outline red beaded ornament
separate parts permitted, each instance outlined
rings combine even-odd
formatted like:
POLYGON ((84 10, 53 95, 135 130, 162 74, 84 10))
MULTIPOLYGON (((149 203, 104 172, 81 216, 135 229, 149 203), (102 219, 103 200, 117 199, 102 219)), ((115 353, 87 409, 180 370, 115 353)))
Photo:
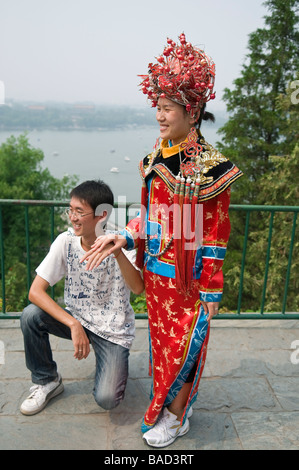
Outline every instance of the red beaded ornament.
POLYGON ((179 36, 180 44, 176 44, 173 40, 167 38, 167 45, 164 49, 163 54, 157 57, 157 63, 148 65, 149 71, 147 75, 140 75, 142 81, 140 84, 142 92, 147 95, 154 108, 157 104, 158 98, 167 98, 185 106, 187 111, 193 116, 204 104, 210 100, 215 99, 215 92, 213 92, 215 77, 215 65, 211 58, 203 51, 193 46, 187 41, 184 32, 179 36))

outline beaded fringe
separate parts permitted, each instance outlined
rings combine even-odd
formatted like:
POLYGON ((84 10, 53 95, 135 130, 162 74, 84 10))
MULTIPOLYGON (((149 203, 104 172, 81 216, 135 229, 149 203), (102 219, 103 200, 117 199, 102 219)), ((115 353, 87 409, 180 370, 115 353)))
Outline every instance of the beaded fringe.
POLYGON ((199 177, 194 184, 189 176, 187 180, 179 175, 176 179, 176 184, 174 196, 174 238, 175 260, 176 286, 178 291, 186 295, 190 289, 191 285, 195 248, 195 228, 196 210, 198 199, 200 183, 199 177))

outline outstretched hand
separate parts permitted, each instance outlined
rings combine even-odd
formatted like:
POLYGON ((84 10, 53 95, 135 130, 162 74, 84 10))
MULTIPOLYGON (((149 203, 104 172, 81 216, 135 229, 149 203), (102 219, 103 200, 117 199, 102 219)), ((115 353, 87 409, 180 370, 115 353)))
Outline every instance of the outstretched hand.
POLYGON ((90 250, 81 258, 80 262, 87 260, 86 270, 91 270, 99 266, 104 259, 113 253, 117 256, 121 249, 125 247, 127 244, 126 238, 121 235, 117 234, 109 234, 98 237, 90 250))

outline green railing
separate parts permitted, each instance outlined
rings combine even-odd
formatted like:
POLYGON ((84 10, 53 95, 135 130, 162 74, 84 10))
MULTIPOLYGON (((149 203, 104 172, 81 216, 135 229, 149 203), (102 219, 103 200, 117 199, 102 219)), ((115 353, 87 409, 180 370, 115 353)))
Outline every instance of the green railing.
POLYGON ((216 317, 219 319, 237 318, 248 319, 299 319, 299 312, 287 314, 286 309, 288 291, 292 262, 293 250, 295 242, 297 215, 299 211, 299 206, 282 206, 260 205, 230 205, 230 211, 246 211, 246 216, 245 227, 240 278, 237 309, 237 314, 221 314, 216 317), (254 212, 266 212, 270 213, 268 232, 268 240, 266 253, 264 279, 262 293, 262 297, 260 309, 260 313, 241 313, 241 308, 243 288, 243 283, 249 230, 250 215, 254 212), (269 268, 270 253, 271 247, 274 216, 276 212, 285 212, 293 214, 293 219, 290 234, 290 241, 287 266, 284 284, 284 291, 282 301, 281 313, 264 313, 265 302, 267 285, 269 268))
MULTIPOLYGON (((299 313, 286 313, 287 298, 292 264, 292 258, 296 232, 297 215, 299 211, 299 206, 270 206, 248 205, 230 205, 230 211, 241 211, 246 214, 240 276, 239 289, 237 298, 236 313, 222 313, 213 318, 218 319, 299 319, 299 313), (244 313, 241 308, 242 302, 244 275, 246 264, 246 256, 251 214, 258 212, 267 212, 270 214, 268 232, 268 240, 266 253, 264 279, 263 284, 260 311, 256 313, 244 313), (290 230, 290 241, 287 266, 284 283, 284 290, 281 311, 274 313, 265 313, 264 310, 267 285, 274 216, 278 212, 287 212, 293 214, 293 221, 290 230)), ((30 227, 29 206, 41 206, 50 208, 50 219, 49 221, 51 242, 55 237, 55 231, 54 220, 55 208, 64 207, 68 206, 68 201, 47 201, 25 200, 0 200, 0 245, 1 267, 2 307, 2 315, 0 312, 0 319, 14 319, 19 317, 19 315, 6 312, 6 305, 5 294, 6 290, 5 281, 5 256, 4 241, 3 218, 3 211, 13 206, 24 206, 24 212, 25 244, 27 275, 27 286, 29 291, 32 279, 30 248, 30 227)), ((126 203, 115 206, 125 211, 125 218, 122 216, 122 223, 128 220, 128 210, 134 205, 126 203)), ((144 315, 136 314, 136 318, 147 318, 146 314, 144 315)))

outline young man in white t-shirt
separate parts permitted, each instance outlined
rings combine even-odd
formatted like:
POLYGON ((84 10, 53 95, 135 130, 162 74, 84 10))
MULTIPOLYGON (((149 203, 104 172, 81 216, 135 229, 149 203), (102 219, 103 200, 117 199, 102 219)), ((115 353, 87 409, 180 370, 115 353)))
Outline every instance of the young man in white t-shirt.
POLYGON ((95 401, 104 409, 110 409, 118 405, 123 398, 128 376, 128 364, 129 350, 135 335, 135 319, 134 312, 130 304, 130 290, 139 295, 145 289, 140 271, 134 265, 134 255, 120 251, 111 255, 97 268, 92 271, 86 269, 86 262, 80 261, 86 251, 90 250, 97 237, 102 234, 114 202, 113 195, 109 187, 101 181, 86 181, 71 191, 68 213, 72 226, 69 230, 60 234, 53 243, 48 254, 36 270, 37 274, 32 284, 29 294, 30 303, 24 310, 21 317, 21 326, 24 338, 26 364, 31 373, 34 386, 30 388, 31 395, 21 404, 21 412, 26 415, 32 415, 42 410, 49 400, 63 391, 62 379, 53 360, 49 339, 49 334, 72 340, 74 348, 74 358, 79 360, 88 357, 92 343, 96 359, 96 372, 94 390, 95 401), (47 293, 48 287, 54 285, 65 276, 65 309, 59 306, 47 293))

